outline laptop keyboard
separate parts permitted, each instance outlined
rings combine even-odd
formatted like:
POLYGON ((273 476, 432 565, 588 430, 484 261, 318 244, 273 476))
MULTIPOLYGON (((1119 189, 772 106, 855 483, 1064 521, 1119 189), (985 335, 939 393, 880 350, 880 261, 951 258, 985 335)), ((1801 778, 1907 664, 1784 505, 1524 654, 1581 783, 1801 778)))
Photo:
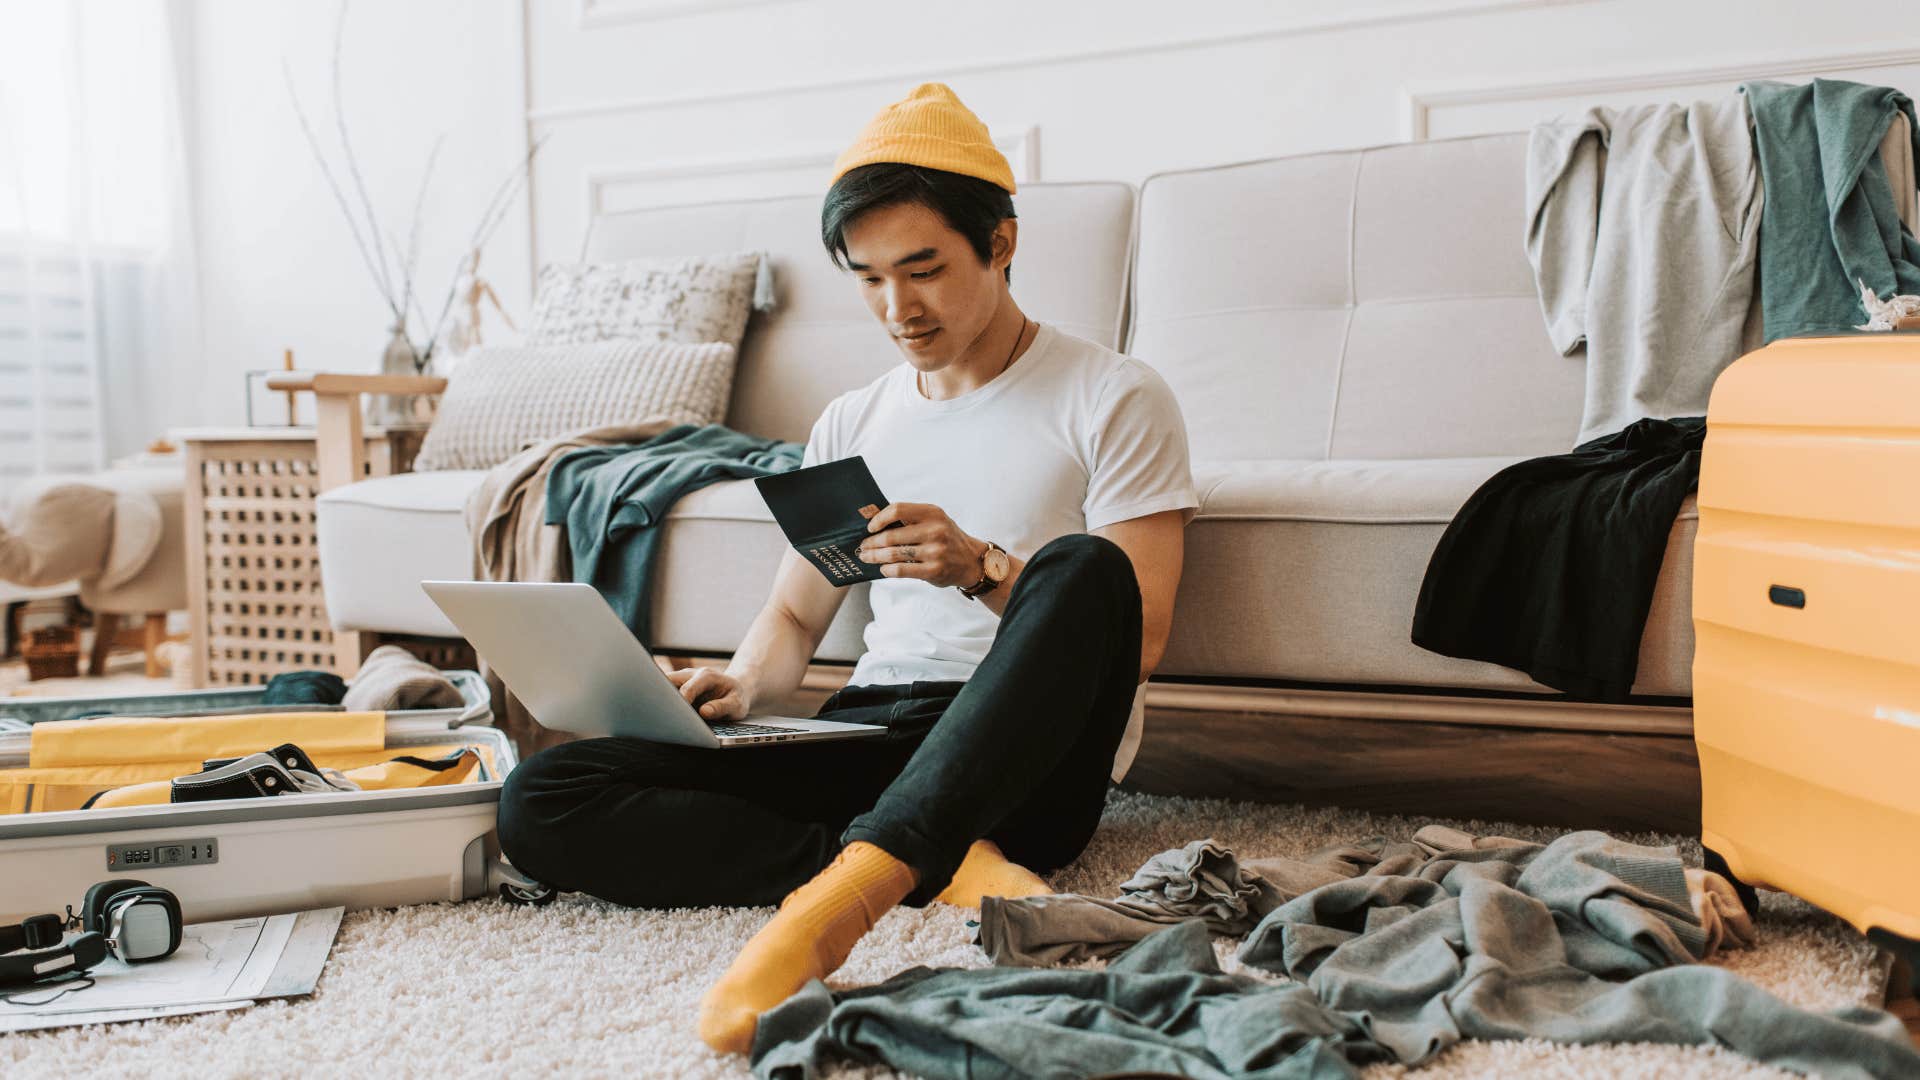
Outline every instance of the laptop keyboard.
POLYGON ((711 732, 719 736, 748 735, 789 732, 799 732, 804 729, 764 724, 741 723, 737 724, 718 724, 710 725, 711 732))

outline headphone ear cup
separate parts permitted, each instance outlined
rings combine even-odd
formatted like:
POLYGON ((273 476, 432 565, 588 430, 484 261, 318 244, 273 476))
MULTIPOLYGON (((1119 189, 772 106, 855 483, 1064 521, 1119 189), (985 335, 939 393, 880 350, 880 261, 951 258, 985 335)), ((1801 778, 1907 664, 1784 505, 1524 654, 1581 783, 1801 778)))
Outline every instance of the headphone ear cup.
POLYGON ((100 931, 109 932, 115 923, 115 914, 144 901, 157 901, 167 912, 167 951, 142 957, 129 957, 125 951, 114 952, 126 961, 156 961, 162 957, 171 957, 180 946, 180 897, 174 896, 169 890, 136 882, 127 888, 120 888, 104 894, 100 903, 100 931))
POLYGON ((83 900, 81 912, 81 929, 88 932, 104 933, 106 929, 106 905, 113 896, 132 888, 151 887, 146 882, 134 879, 113 879, 95 884, 89 888, 83 900))
POLYGON ((176 895, 162 887, 139 884, 134 887, 118 890, 108 895, 103 903, 102 922, 110 922, 110 913, 123 905, 145 900, 158 900, 165 908, 169 922, 169 938, 165 953, 143 959, 160 959, 170 955, 177 950, 182 939, 183 919, 181 906, 176 895))

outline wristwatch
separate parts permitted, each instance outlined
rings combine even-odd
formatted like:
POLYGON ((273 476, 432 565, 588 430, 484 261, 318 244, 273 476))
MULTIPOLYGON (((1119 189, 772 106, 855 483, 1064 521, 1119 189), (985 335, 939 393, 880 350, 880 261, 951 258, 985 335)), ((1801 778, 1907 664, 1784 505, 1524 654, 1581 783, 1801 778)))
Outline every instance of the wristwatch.
POLYGON ((1010 573, 1010 559, 1006 551, 989 539, 982 557, 982 576, 979 581, 960 590, 962 594, 970 599, 977 599, 1000 585, 1010 573))

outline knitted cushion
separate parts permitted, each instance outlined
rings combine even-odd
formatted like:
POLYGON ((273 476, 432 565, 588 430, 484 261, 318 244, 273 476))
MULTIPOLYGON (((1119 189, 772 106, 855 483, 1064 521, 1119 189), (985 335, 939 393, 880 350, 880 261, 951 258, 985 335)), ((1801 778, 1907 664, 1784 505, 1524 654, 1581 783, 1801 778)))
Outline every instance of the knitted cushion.
POLYGON ((770 307, 771 286, 761 253, 750 252, 715 256, 643 258, 614 263, 546 264, 539 274, 530 328, 524 342, 529 345, 575 344, 620 339, 644 341, 725 342, 739 347, 752 306, 770 307))
POLYGON ((477 348, 452 373, 435 419, 413 464, 417 471, 490 468, 530 445, 570 431, 615 423, 630 423, 659 414, 687 424, 721 423, 727 409, 736 357, 735 346, 721 342, 694 344, 666 342, 610 341, 583 345, 477 348))

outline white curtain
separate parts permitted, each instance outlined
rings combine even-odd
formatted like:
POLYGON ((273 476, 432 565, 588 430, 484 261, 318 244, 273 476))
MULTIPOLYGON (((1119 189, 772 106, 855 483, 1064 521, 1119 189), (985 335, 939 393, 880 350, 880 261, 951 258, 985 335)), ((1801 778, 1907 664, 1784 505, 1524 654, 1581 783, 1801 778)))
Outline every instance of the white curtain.
POLYGON ((22 476, 45 472, 87 472, 141 449, 167 429, 200 420, 200 317, 183 109, 189 10, 185 0, 0 0, 0 490, 22 476))

